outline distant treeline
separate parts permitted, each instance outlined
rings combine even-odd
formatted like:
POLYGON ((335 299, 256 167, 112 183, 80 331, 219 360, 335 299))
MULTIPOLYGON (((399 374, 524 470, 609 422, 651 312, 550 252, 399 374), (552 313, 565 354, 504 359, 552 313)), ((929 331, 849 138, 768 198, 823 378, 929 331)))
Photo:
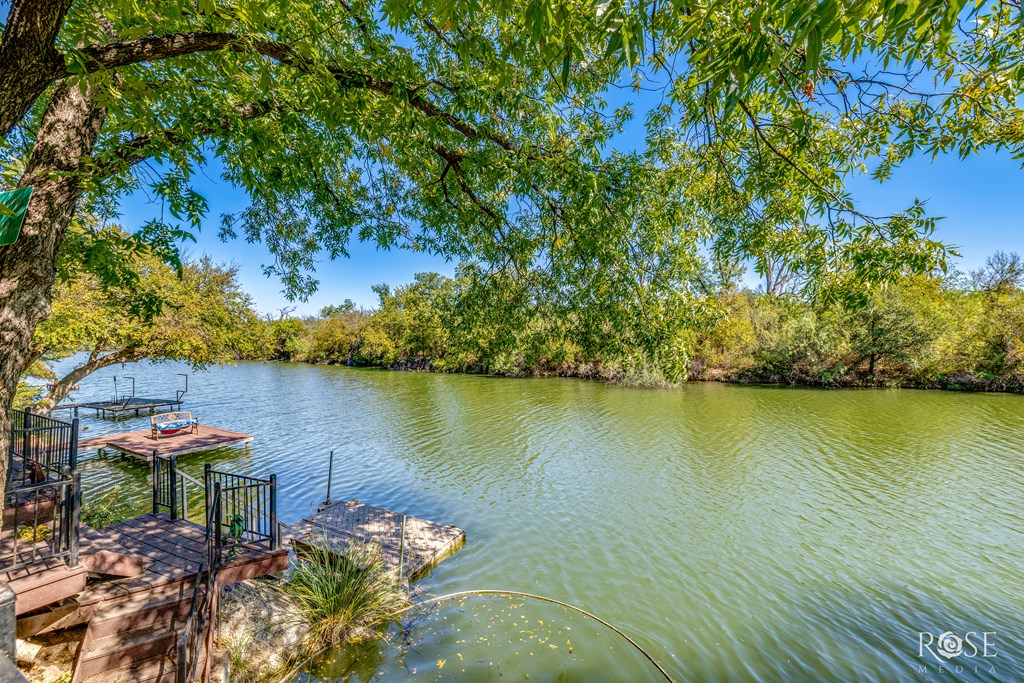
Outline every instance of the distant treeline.
POLYGON ((325 308, 318 317, 261 320, 246 340, 245 358, 518 376, 551 375, 597 378, 630 384, 659 385, 691 380, 782 383, 827 386, 901 386, 1008 391, 1024 391, 1024 262, 1015 254, 996 253, 980 271, 907 277, 842 302, 814 303, 785 290, 785 278, 776 278, 769 293, 742 289, 724 279, 701 281, 669 303, 662 294, 649 300, 633 291, 617 297, 595 292, 591 306, 574 293, 571 303, 529 277, 487 274, 474 266, 462 266, 453 278, 431 273, 417 275, 413 283, 393 289, 376 286, 380 304, 373 310, 361 310, 350 302, 325 308))

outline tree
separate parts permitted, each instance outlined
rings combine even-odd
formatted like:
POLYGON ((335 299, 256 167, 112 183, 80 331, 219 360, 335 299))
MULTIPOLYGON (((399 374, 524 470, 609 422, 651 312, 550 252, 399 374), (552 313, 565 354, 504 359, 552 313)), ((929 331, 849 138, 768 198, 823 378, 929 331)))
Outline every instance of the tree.
MULTIPOLYGON (((594 66, 559 81, 536 55, 518 3, 451 16, 447 3, 427 3, 415 8, 365 3, 198 2, 180 3, 14 0, 0 42, 0 127, 5 185, 35 188, 20 239, 0 252, 0 453, 7 448, 10 404, 19 378, 31 361, 32 335, 49 313, 59 251, 74 217, 90 213, 104 219, 115 213, 119 199, 144 187, 161 200, 161 213, 136 236, 176 266, 175 244, 203 221, 207 202, 190 186, 190 177, 216 155, 227 181, 246 189, 253 203, 245 210, 224 220, 222 234, 265 240, 276 259, 266 270, 281 277, 289 294, 303 296, 316 285, 310 271, 318 253, 343 256, 351 236, 377 243, 506 262, 533 257, 529 221, 513 222, 516 213, 550 213, 558 195, 588 175, 613 124, 593 110, 594 97, 605 80, 596 38, 591 38, 594 66)), ((77 258, 95 265, 101 287, 114 284, 97 252, 82 251, 77 258)))
MULTIPOLYGON (((912 154, 956 153, 964 157, 983 147, 1006 148, 1018 157, 1024 154, 1024 115, 1020 69, 1024 32, 1020 2, 970 3, 960 0, 933 3, 843 2, 836 0, 784 0, 774 3, 614 1, 602 4, 602 21, 609 34, 608 51, 619 56, 639 87, 659 87, 666 93, 661 106, 648 116, 650 150, 666 163, 685 169, 695 177, 692 214, 712 214, 722 245, 755 259, 770 291, 776 288, 768 263, 780 256, 802 276, 812 291, 834 296, 848 294, 852 283, 866 279, 898 281, 909 266, 918 274, 944 264, 947 249, 930 238, 935 223, 917 200, 890 217, 867 214, 843 186, 851 174, 866 173, 881 181, 912 154)), ((551 12, 543 21, 551 24, 548 44, 558 40, 569 53, 588 19, 571 12, 551 12)))
POLYGON ((53 383, 37 407, 47 412, 86 376, 104 367, 146 359, 185 361, 197 369, 251 354, 254 342, 252 331, 259 323, 251 299, 240 290, 236 269, 216 264, 206 257, 184 264, 181 275, 150 256, 135 263, 140 278, 126 287, 103 288, 94 275, 87 274, 56 284, 51 316, 35 330, 32 356, 48 363, 84 350, 89 352, 86 360, 53 383), (141 313, 132 305, 142 289, 163 302, 160 314, 153 316, 141 313))
MULTIPOLYGON (((301 297, 317 284, 311 273, 318 252, 341 257, 353 236, 379 244, 427 250, 519 272, 553 257, 602 258, 616 251, 599 228, 613 212, 621 159, 609 162, 601 147, 631 114, 628 107, 609 112, 599 92, 619 72, 619 55, 632 68, 652 36, 649 65, 666 70, 679 58, 668 102, 650 116, 650 156, 634 169, 674 171, 686 180, 682 208, 693 234, 723 249, 763 256, 765 230, 806 225, 793 258, 818 286, 934 268, 944 257, 943 246, 927 239, 931 223, 920 206, 878 222, 853 210, 842 188, 842 176, 871 156, 882 159, 880 175, 912 150, 973 149, 970 131, 985 133, 983 144, 1018 145, 1023 135, 1012 114, 1021 31, 1011 2, 988 14, 991 23, 957 42, 950 39, 963 3, 826 2, 791 0, 751 9, 739 3, 576 3, 542 0, 298 3, 267 0, 150 3, 137 0, 13 0, 0 41, 0 126, 4 185, 35 188, 20 240, 0 252, 0 453, 6 448, 10 405, 18 379, 30 363, 33 332, 49 313, 60 248, 75 215, 112 216, 121 197, 145 187, 161 201, 161 214, 132 238, 175 265, 175 244, 203 222, 207 206, 189 180, 211 157, 218 157, 226 180, 248 191, 252 205, 222 222, 222 235, 265 240, 276 260, 266 270, 281 277, 289 293, 301 297), (969 99, 894 103, 868 79, 848 79, 837 65, 869 54, 956 78, 969 99), (837 98, 862 89, 866 114, 836 128, 818 96, 828 89, 837 98), (978 112, 1008 125, 981 128, 971 116, 978 112)), ((116 282, 92 236, 81 241, 79 259, 94 266, 102 288, 116 282)), ((549 272, 572 277, 588 271, 586 262, 570 262, 549 272)), ((669 240, 680 226, 662 225, 669 240)), ((160 301, 144 302, 155 315, 160 301)))
POLYGON ((922 356, 924 350, 939 334, 934 325, 921 311, 911 290, 911 282, 902 286, 884 286, 872 296, 867 305, 854 311, 849 318, 851 350, 868 362, 867 375, 874 378, 877 362, 884 361, 905 365, 922 356))
POLYGON ((1024 262, 1019 255, 1013 252, 1008 254, 1002 251, 998 251, 986 258, 985 268, 970 272, 971 282, 975 290, 996 293, 1019 289, 1024 282, 1024 262))

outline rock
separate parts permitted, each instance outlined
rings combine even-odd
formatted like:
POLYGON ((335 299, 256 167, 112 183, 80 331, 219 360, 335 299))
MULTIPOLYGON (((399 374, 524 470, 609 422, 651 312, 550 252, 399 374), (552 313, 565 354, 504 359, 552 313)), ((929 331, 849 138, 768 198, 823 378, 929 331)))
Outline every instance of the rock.
POLYGON ((42 645, 24 640, 16 640, 16 651, 15 656, 17 666, 24 668, 30 668, 35 662, 37 656, 42 648, 42 645))
POLYGON ((290 597, 283 592, 275 580, 250 580, 227 587, 222 591, 220 609, 220 631, 223 644, 232 662, 233 680, 259 680, 259 674, 266 674, 293 664, 292 658, 300 652, 306 628, 295 616, 295 607, 290 597), (246 664, 257 669, 246 674, 242 670, 246 664))

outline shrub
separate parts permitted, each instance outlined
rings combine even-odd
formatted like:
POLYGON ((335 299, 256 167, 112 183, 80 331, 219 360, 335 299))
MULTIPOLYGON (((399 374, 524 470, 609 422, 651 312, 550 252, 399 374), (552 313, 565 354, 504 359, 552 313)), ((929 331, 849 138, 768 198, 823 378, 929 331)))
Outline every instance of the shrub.
POLYGON ((296 561, 284 586, 284 591, 294 599, 298 617, 307 627, 307 645, 311 648, 320 648, 344 641, 381 625, 408 604, 407 596, 399 589, 397 571, 387 570, 378 546, 352 543, 342 552, 338 552, 323 540, 318 540, 298 551, 296 561))

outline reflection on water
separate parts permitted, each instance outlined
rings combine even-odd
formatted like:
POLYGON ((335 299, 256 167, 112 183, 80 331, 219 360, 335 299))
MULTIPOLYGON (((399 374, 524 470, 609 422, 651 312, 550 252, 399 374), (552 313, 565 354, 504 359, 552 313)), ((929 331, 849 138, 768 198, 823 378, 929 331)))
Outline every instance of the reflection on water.
MULTIPOLYGON (((952 660, 945 668, 964 666, 955 680, 1024 679, 1024 545, 1024 467, 1024 397, 908 391, 830 391, 698 384, 675 390, 639 390, 573 380, 523 380, 252 363, 194 374, 185 404, 205 423, 255 434, 252 447, 184 457, 178 465, 198 477, 206 460, 241 473, 279 474, 279 517, 291 522, 307 513, 326 493, 327 453, 336 451, 332 498, 353 498, 467 529, 468 544, 419 583, 431 595, 475 588, 503 588, 543 594, 581 606, 624 628, 681 680, 940 680, 933 657, 918 658, 918 632, 995 631, 996 657, 952 660)), ((605 628, 551 605, 482 596, 444 605, 413 618, 413 629, 393 628, 388 641, 333 653, 309 672, 307 679, 451 680, 654 680, 657 671, 605 628)), ((150 504, 146 467, 112 456, 84 464, 86 492, 125 482, 140 513, 150 504)), ((113 374, 136 375, 139 395, 173 394, 179 365, 110 368, 84 381, 76 400, 110 395, 113 374)), ((111 423, 83 417, 90 434, 140 427, 147 418, 111 423)))

